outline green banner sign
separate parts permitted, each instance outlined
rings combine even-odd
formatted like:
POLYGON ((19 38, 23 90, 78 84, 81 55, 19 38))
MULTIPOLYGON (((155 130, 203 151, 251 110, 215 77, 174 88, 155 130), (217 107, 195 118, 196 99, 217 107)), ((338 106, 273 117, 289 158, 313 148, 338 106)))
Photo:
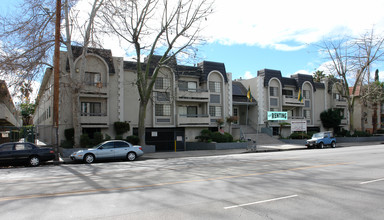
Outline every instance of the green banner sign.
POLYGON ((286 120, 288 119, 288 115, 287 112, 276 112, 268 111, 267 114, 268 120, 286 120))

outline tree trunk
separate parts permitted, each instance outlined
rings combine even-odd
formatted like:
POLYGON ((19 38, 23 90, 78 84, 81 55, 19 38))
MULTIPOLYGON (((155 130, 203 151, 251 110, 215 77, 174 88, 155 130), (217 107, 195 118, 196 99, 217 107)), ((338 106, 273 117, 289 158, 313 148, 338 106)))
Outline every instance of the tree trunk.
POLYGON ((374 103, 373 106, 373 114, 372 118, 373 134, 375 134, 377 130, 377 107, 378 109, 377 104, 378 103, 374 103))
POLYGON ((140 141, 140 145, 143 146, 145 146, 146 145, 145 140, 145 125, 146 111, 148 102, 144 100, 142 100, 141 102, 140 100, 139 111, 139 115, 138 132, 138 136, 140 141))
POLYGON ((80 130, 80 122, 78 105, 79 101, 79 94, 77 89, 74 89, 72 95, 72 114, 73 120, 72 120, 74 131, 74 148, 80 147, 80 143, 79 145, 81 131, 80 130))

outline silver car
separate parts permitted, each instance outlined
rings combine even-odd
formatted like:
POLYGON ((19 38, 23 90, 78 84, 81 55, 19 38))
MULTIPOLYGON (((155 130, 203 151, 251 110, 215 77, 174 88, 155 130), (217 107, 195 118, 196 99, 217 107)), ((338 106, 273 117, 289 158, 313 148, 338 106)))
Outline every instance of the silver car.
POLYGON ((91 149, 81 150, 72 153, 70 157, 72 160, 83 161, 88 164, 92 163, 96 160, 119 160, 126 159, 132 161, 139 157, 143 155, 144 153, 141 146, 135 146, 125 141, 115 140, 107 141, 100 144, 91 149))

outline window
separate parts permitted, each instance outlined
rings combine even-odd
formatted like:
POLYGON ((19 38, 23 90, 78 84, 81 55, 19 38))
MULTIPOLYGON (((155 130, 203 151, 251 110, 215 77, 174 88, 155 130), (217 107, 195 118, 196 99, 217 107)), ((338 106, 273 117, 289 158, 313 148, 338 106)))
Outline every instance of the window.
POLYGON ((306 119, 310 119, 311 115, 311 111, 309 110, 304 110, 304 116, 306 119))
POLYGON ((28 144, 21 143, 17 143, 15 146, 15 150, 32 150, 32 146, 31 146, 28 144))
POLYGON ((221 83, 219 82, 209 82, 209 88, 210 92, 221 93, 221 83))
POLYGON ((102 149, 113 149, 114 147, 114 142, 109 142, 107 143, 106 143, 100 147, 104 148, 102 149))
POLYGON ((155 89, 169 89, 170 87, 170 80, 168 78, 158 77, 156 80, 155 85, 155 89))
POLYGON ((273 106, 278 106, 278 98, 270 98, 270 105, 273 106))
POLYGON ((198 116, 197 111, 197 106, 179 106, 179 115, 182 116, 192 117, 196 117, 198 116))
POLYGON ((282 92, 283 95, 289 96, 293 96, 293 90, 291 90, 283 89, 282 92))
POLYGON ((310 100, 305 100, 305 108, 310 108, 310 100))
POLYGON ((210 106, 209 108, 209 112, 210 116, 215 117, 221 117, 222 115, 221 111, 221 107, 219 106, 210 106))
POLYGON ((210 96, 210 103, 214 103, 218 104, 222 103, 220 101, 220 95, 216 95, 212 94, 210 96))
POLYGON ((155 115, 158 116, 170 116, 171 114, 171 107, 170 105, 160 104, 156 104, 155 107, 155 115))
POLYGON ((270 96, 278 96, 278 87, 270 87, 270 96))
POLYGON ((81 115, 84 116, 101 116, 101 103, 99 102, 81 102, 81 115))
POLYGON ((85 81, 87 85, 96 85, 101 82, 101 74, 96 72, 86 72, 85 75, 85 81))
POLYGON ((0 148, 0 152, 11 151, 12 151, 13 147, 13 144, 4 144, 6 145, 2 145, 4 146, 0 148))
POLYGON ((310 97, 310 91, 308 90, 303 90, 303 96, 305 99, 309 99, 310 97))
POLYGON ((188 81, 179 81, 178 85, 180 90, 183 91, 187 91, 196 92, 197 90, 197 82, 192 81, 186 82, 188 81))
MULTIPOLYGON (((233 109, 233 116, 237 117, 239 119, 238 115, 239 117, 238 112, 238 108, 237 107, 233 109)), ((238 124, 238 119, 235 123, 234 121, 234 124, 238 124)))
POLYGON ((170 101, 170 94, 167 92, 157 92, 157 101, 170 101))
POLYGON ((115 142, 115 146, 114 144, 115 148, 126 148, 130 147, 129 144, 128 144, 124 142, 115 142))

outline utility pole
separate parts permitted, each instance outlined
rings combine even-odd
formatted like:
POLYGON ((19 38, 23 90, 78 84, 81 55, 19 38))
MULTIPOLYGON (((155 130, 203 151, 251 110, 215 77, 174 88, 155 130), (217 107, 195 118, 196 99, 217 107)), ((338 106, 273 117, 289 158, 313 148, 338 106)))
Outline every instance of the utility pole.
POLYGON ((61 0, 56 0, 56 11, 55 32, 55 39, 54 60, 54 96, 53 103, 54 101, 53 108, 53 125, 55 129, 56 133, 56 143, 54 149, 55 158, 54 160, 54 164, 57 165, 59 164, 59 130, 59 86, 60 64, 60 32, 61 10, 61 0))

